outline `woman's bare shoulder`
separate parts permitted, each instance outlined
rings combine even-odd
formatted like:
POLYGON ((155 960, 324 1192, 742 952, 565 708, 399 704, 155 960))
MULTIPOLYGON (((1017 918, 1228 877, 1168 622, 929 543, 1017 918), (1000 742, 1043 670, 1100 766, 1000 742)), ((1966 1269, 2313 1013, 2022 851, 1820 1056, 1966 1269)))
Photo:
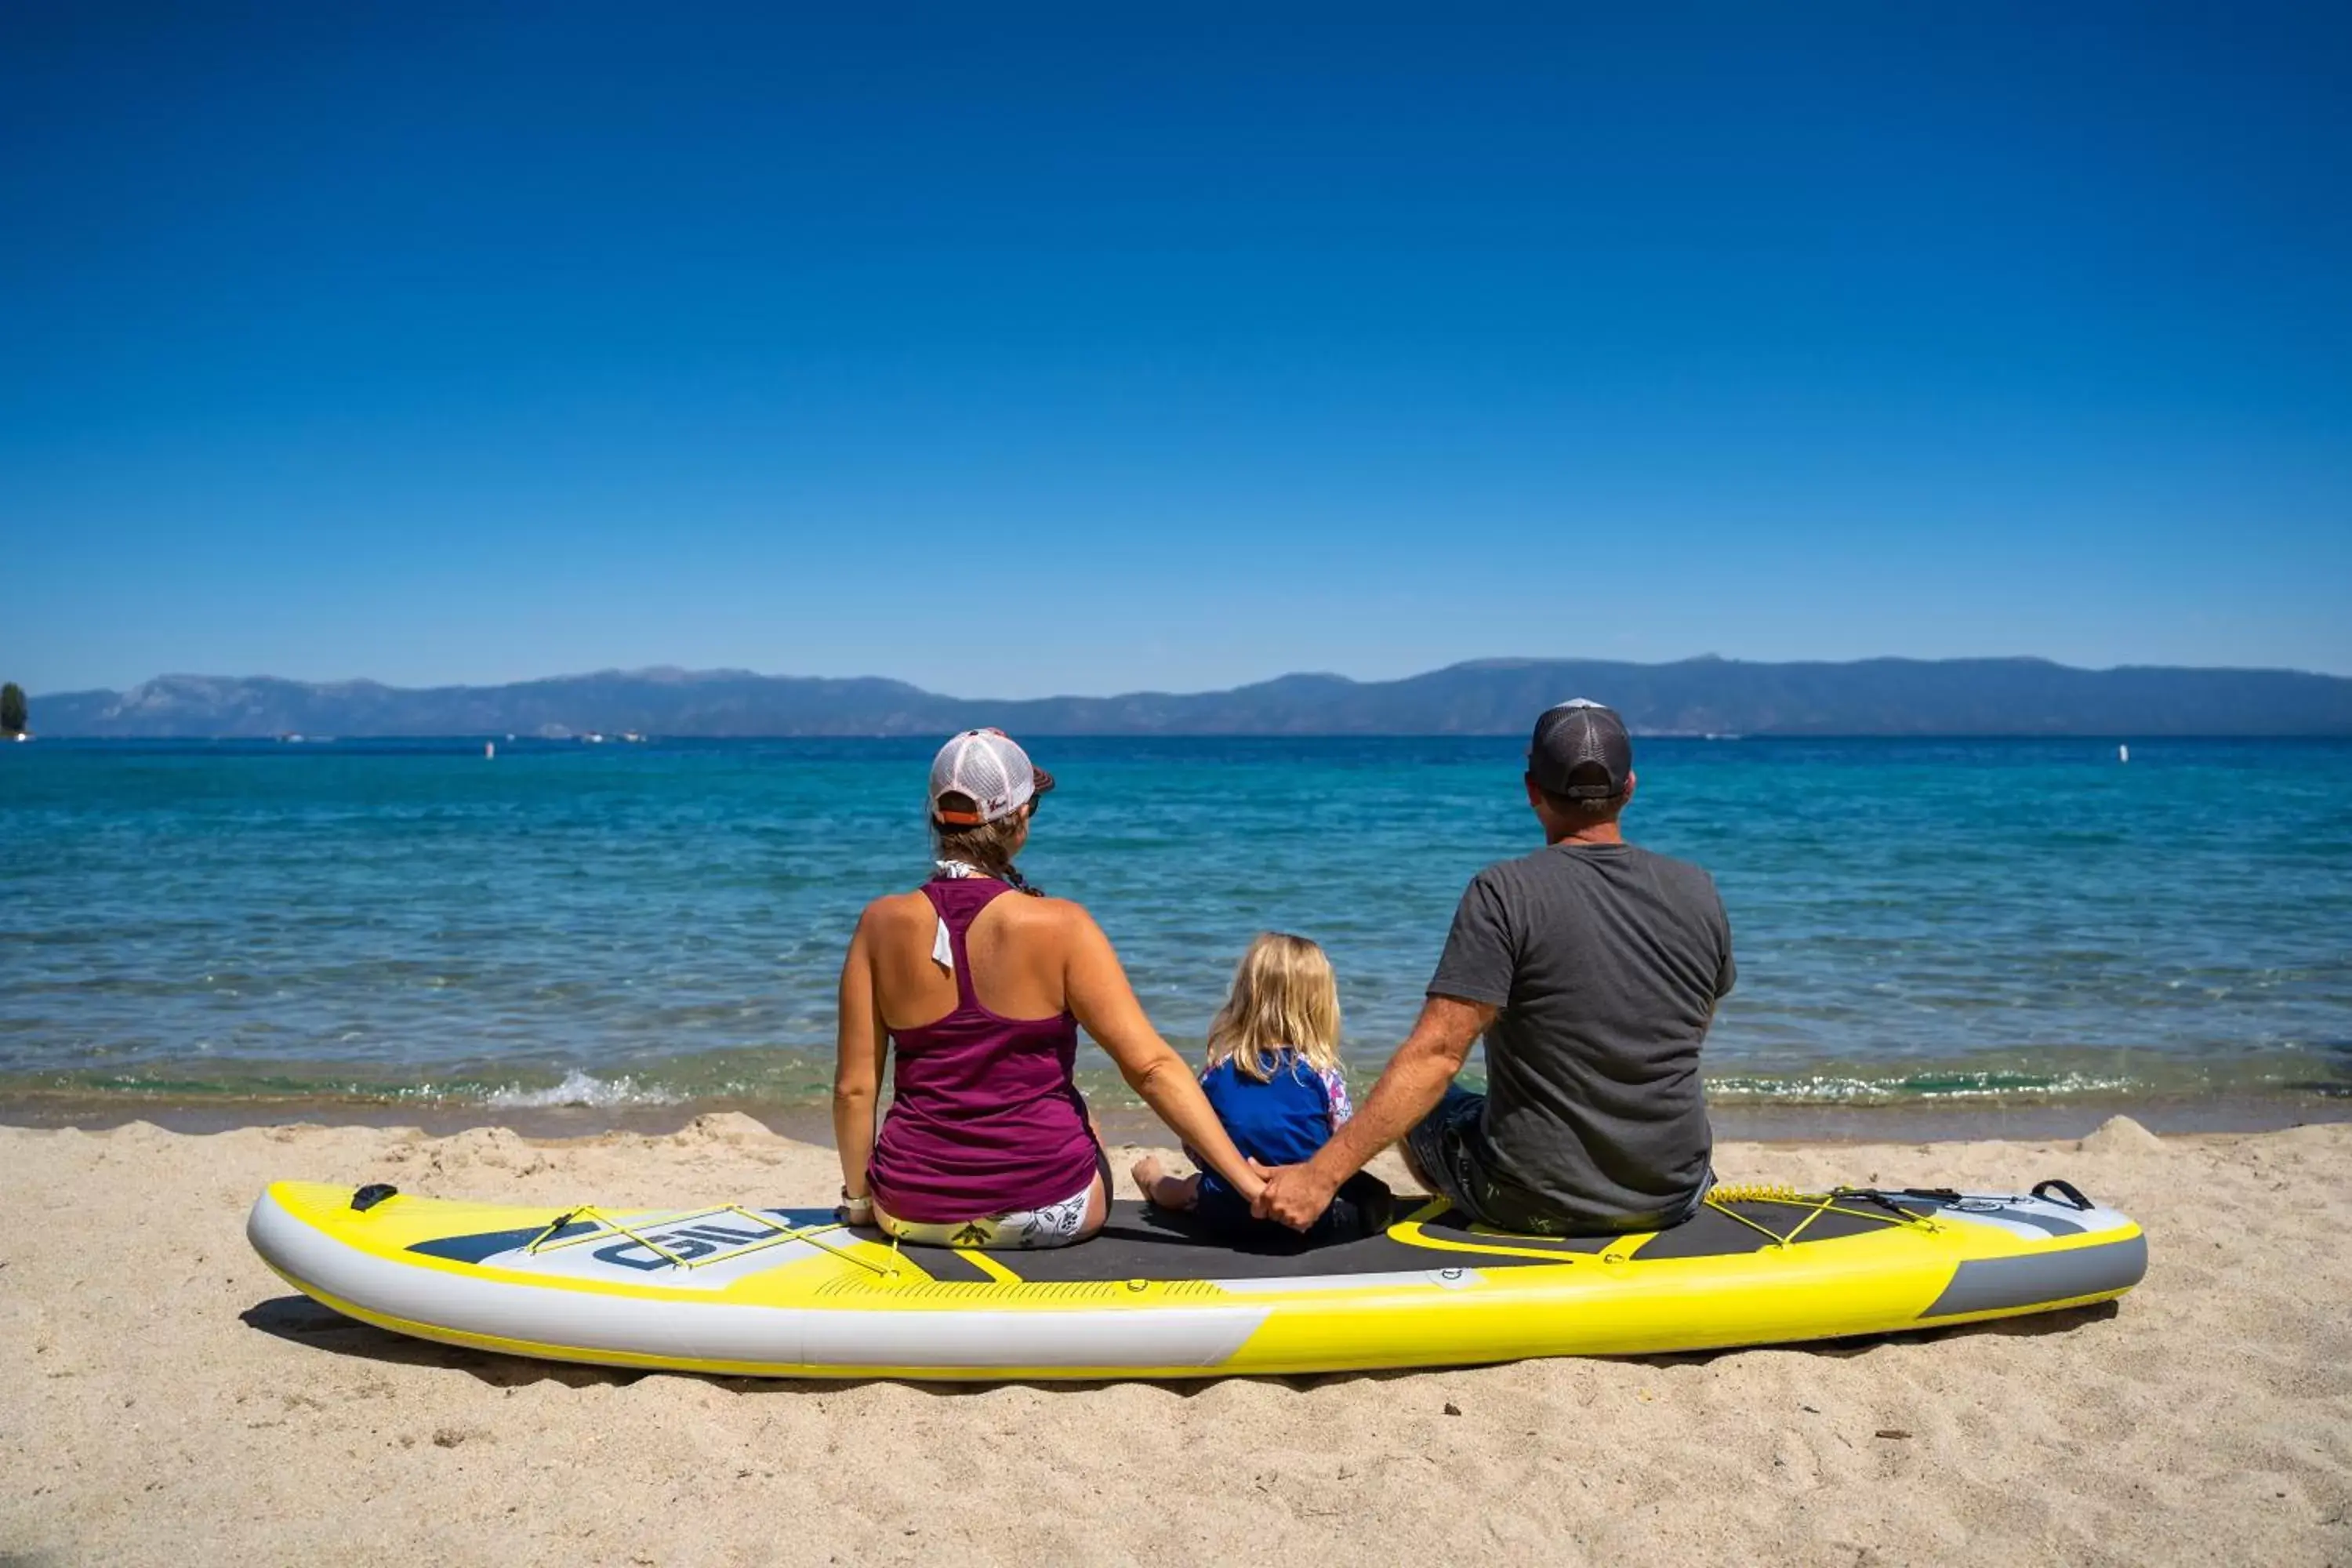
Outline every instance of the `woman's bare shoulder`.
POLYGON ((1092 932, 1096 928, 1093 919, 1083 905, 1072 900, 1051 897, 1021 897, 998 900, 1016 928, 1068 940, 1092 932))
POLYGON ((990 902, 987 912, 992 917, 1001 916, 1007 925, 1033 931, 1064 928, 1088 919, 1083 907, 1074 900, 1051 897, 1013 893, 1000 896, 990 902))
POLYGON ((929 900, 919 890, 883 895, 870 901, 860 915, 860 928, 868 931, 887 931, 920 921, 928 924, 933 916, 929 900))

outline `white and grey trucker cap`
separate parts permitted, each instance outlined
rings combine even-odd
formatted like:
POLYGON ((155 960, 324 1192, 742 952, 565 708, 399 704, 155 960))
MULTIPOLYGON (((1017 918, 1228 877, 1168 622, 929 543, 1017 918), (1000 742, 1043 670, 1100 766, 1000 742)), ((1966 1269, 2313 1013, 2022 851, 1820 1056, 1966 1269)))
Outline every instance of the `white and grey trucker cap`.
POLYGON ((929 776, 929 806, 934 820, 950 826, 973 826, 999 820, 1016 812, 1055 784, 1051 774, 1034 766, 1024 751, 1000 729, 970 729, 950 740, 936 755, 929 776), (947 796, 962 797, 952 809, 941 803, 947 796))

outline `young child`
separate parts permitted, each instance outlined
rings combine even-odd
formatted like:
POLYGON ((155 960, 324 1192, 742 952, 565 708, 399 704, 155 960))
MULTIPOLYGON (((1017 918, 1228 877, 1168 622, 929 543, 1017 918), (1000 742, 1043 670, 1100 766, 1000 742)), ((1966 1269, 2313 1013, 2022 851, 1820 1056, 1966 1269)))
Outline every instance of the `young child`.
MULTIPOLYGON (((1241 1153, 1265 1167, 1300 1163, 1310 1158, 1353 1113, 1339 1058, 1340 1018, 1335 974, 1322 948, 1303 937, 1270 931, 1255 938, 1237 965, 1229 997, 1212 1023, 1201 1086, 1241 1153)), ((1194 1213, 1213 1230, 1236 1239, 1296 1237, 1296 1233, 1252 1216, 1247 1204, 1213 1172, 1173 1177, 1156 1156, 1146 1156, 1132 1168, 1132 1179, 1152 1205, 1164 1210, 1194 1213)), ((1342 1187, 1324 1218, 1305 1236, 1311 1242, 1356 1238, 1386 1227, 1390 1217, 1390 1192, 1378 1179, 1360 1175, 1342 1187)))

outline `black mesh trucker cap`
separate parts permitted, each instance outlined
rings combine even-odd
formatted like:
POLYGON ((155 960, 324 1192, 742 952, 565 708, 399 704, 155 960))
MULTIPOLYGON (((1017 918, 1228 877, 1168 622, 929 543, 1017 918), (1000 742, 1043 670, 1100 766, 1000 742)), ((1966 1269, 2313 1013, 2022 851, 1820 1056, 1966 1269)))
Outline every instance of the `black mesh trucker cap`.
POLYGON ((1624 795, 1633 765, 1631 742, 1621 717, 1611 708, 1580 697, 1548 710, 1537 721, 1528 754, 1528 771, 1538 786, 1552 795, 1575 800, 1607 801, 1624 795))

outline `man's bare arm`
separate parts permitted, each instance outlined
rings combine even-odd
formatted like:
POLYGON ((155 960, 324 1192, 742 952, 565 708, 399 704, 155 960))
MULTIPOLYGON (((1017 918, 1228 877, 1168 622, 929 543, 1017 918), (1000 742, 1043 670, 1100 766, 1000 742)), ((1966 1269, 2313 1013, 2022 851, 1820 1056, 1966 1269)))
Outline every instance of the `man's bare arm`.
POLYGON ((1442 995, 1430 995, 1415 1026, 1355 1115, 1307 1163, 1276 1171, 1253 1207, 1257 1215, 1304 1230, 1319 1219, 1339 1185, 1391 1144, 1399 1141, 1435 1107, 1466 1060, 1471 1047, 1497 1015, 1496 1006, 1442 995))

